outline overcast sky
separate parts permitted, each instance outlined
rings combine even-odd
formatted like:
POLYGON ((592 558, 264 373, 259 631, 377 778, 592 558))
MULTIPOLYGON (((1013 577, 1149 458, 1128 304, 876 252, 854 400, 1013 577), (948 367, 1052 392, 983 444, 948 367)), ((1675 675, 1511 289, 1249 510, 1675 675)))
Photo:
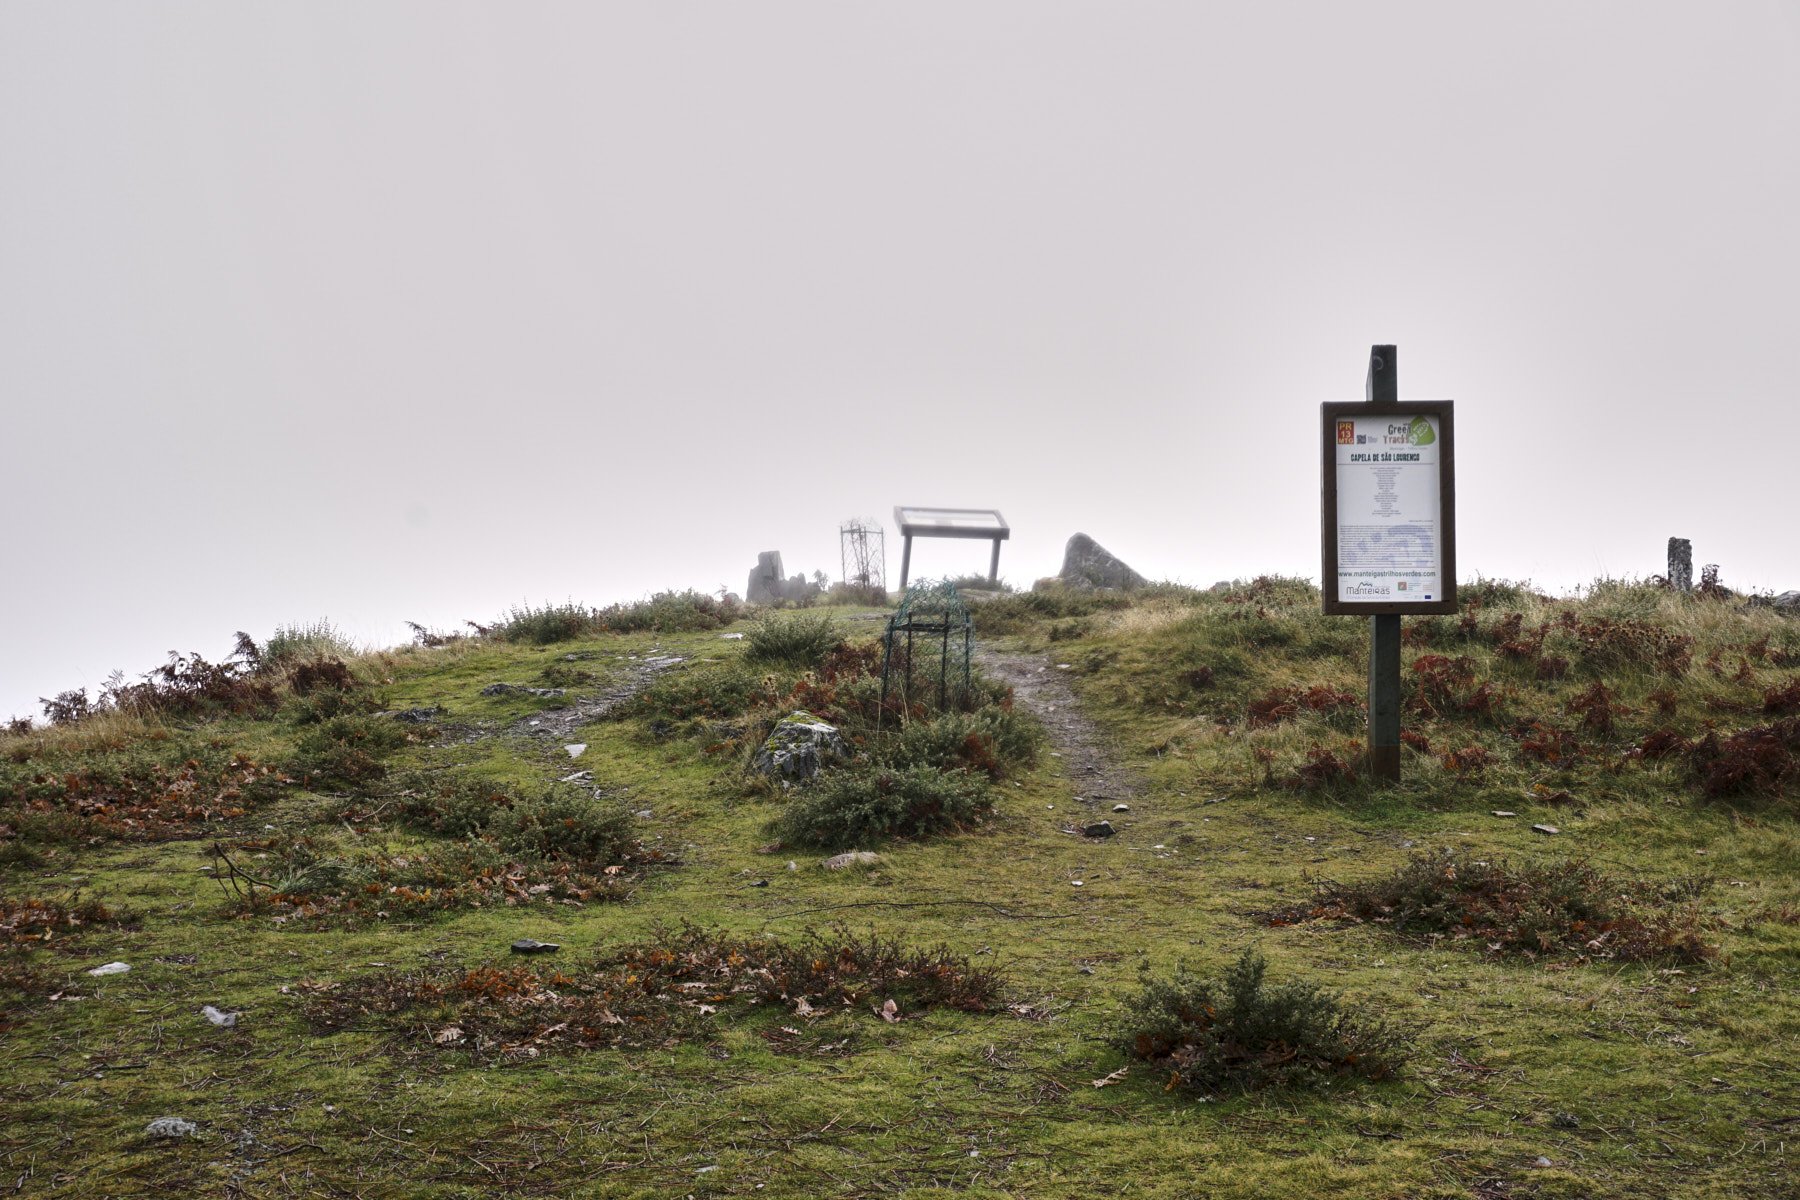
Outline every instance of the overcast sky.
MULTIPOLYGON (((790 570, 838 572, 837 524, 859 514, 891 524, 894 504, 998 506, 1014 527, 1001 572, 1019 585, 1056 570, 1068 535, 1084 530, 1147 574, 1200 584, 1269 571, 1318 576, 1318 403, 1360 397, 1370 344, 1398 343, 1402 399, 1456 399, 1462 573, 1529 578, 1551 589, 1658 570, 1671 533, 1742 588, 1800 588, 1794 459, 1800 434, 1800 6, 1786 0, 1704 4, 956 3, 34 3, 0 2, 0 562, 0 716, 36 710, 36 696, 153 666, 172 648, 224 655, 234 632, 325 618, 370 643, 405 641, 404 619, 446 626, 523 601, 630 599, 669 586, 740 590, 759 550, 780 549, 790 570)), ((915 574, 985 569, 985 545, 920 542, 915 574)))

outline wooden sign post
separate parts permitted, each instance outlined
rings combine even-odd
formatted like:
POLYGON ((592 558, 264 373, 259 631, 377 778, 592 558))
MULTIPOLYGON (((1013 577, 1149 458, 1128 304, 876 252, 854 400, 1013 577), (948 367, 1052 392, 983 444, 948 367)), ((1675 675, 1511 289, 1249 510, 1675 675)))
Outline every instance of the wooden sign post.
POLYGON ((1368 711, 1370 776, 1395 783, 1400 779, 1401 615, 1456 612, 1454 446, 1453 401, 1400 402, 1397 397, 1397 351, 1393 345, 1372 346, 1363 404, 1332 402, 1322 404, 1322 600, 1326 614, 1367 614, 1371 622, 1368 711))

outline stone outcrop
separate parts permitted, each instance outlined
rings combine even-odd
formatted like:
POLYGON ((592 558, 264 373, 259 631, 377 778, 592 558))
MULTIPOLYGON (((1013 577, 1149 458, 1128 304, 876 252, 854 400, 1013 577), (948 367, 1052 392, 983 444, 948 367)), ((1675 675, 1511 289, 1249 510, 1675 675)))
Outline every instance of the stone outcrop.
POLYGON ((850 760, 853 752, 835 727, 806 711, 797 711, 779 721, 754 758, 751 769, 758 773, 790 783, 810 780, 826 765, 850 760))
POLYGON ((1066 586, 1077 588, 1105 588, 1128 590, 1143 586, 1148 582, 1127 564, 1106 550, 1086 534, 1078 532, 1068 540, 1062 567, 1058 577, 1066 586))
POLYGON ((784 578, 782 559, 779 550, 759 553, 757 565, 750 573, 744 600, 751 605, 769 605, 781 602, 798 603, 818 594, 820 590, 817 584, 798 574, 790 578, 784 578))

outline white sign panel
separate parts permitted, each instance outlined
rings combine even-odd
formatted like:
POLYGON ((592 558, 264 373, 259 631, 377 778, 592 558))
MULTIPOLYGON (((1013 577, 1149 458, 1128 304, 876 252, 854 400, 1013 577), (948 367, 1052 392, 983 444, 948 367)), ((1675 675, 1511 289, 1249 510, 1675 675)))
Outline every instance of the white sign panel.
POLYGON ((1443 600, 1440 476, 1440 419, 1430 415, 1389 415, 1380 416, 1339 416, 1335 423, 1336 461, 1336 535, 1338 600, 1345 602, 1431 603, 1443 600))

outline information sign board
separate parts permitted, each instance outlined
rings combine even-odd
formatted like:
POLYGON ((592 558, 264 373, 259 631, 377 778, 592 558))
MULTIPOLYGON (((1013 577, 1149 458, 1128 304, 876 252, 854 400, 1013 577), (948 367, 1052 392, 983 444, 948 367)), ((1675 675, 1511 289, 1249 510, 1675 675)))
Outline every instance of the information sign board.
POLYGON ((1456 611, 1453 401, 1434 402, 1332 403, 1322 404, 1323 612, 1330 614, 1452 613, 1456 611))

